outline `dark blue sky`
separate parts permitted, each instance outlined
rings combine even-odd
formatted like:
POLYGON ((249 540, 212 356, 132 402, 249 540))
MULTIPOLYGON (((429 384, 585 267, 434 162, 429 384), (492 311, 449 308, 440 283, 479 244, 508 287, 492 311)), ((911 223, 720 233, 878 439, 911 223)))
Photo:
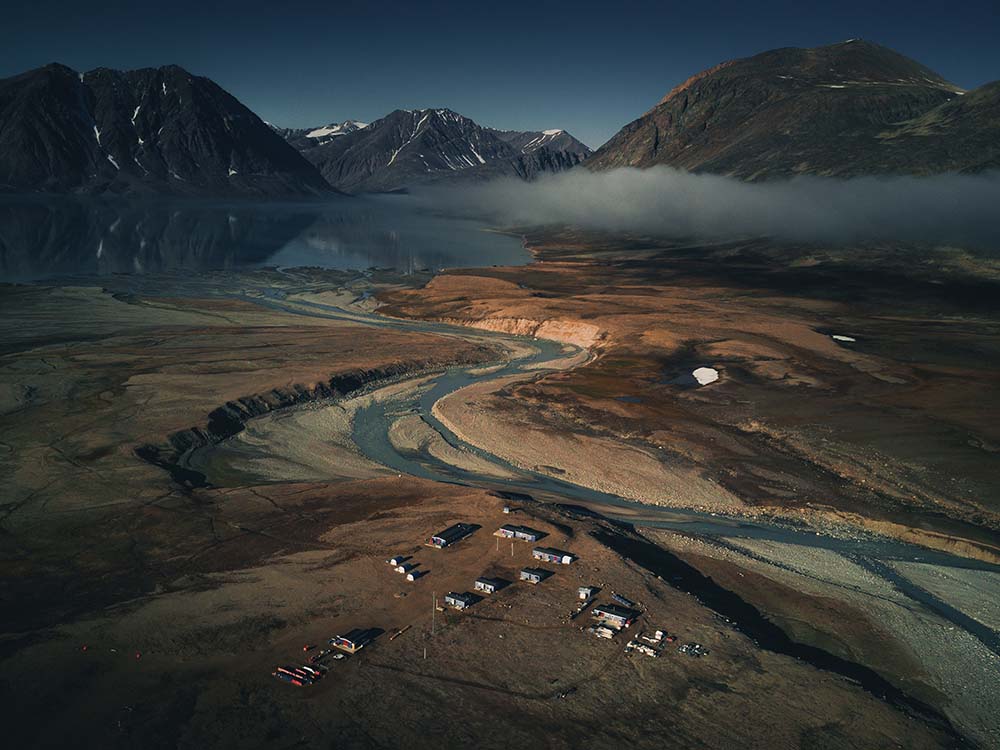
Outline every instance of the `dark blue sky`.
POLYGON ((821 7, 809 2, 625 2, 487 0, 460 2, 357 2, 350 0, 305 3, 246 0, 65 2, 16 0, 0 14, 0 77, 57 60, 82 71, 99 66, 130 68, 176 63, 215 80, 265 119, 279 125, 308 126, 349 118, 371 121, 396 108, 449 107, 486 125, 511 129, 565 128, 596 147, 691 74, 724 60, 782 46, 813 46, 858 37, 882 43, 919 60, 966 89, 1000 77, 1000 12, 993 2, 857 2, 846 0, 821 7))

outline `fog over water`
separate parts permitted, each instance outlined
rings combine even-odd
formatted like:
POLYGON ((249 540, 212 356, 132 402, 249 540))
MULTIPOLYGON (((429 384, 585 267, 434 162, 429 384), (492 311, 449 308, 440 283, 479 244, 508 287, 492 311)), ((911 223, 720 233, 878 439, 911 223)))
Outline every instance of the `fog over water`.
POLYGON ((596 173, 580 168, 527 183, 515 179, 418 189, 412 195, 371 196, 305 203, 236 201, 232 202, 21 197, 0 197, 0 281, 26 281, 75 275, 144 274, 162 271, 314 266, 338 269, 393 268, 400 271, 529 263, 530 258, 517 237, 486 231, 488 227, 568 225, 586 229, 712 240, 751 236, 794 242, 842 243, 896 241, 969 247, 991 255, 1000 253, 1000 174, 840 179, 805 177, 757 184, 659 167, 646 170, 624 169, 596 173))
POLYGON ((723 176, 696 174, 665 167, 641 170, 626 168, 599 173, 580 168, 527 183, 505 179, 474 186, 427 188, 416 193, 421 203, 467 216, 476 216, 503 226, 566 225, 595 229, 717 239, 749 235, 796 241, 839 242, 882 240, 967 244, 1000 249, 1000 174, 917 177, 871 177, 848 179, 805 177, 751 184, 723 176))

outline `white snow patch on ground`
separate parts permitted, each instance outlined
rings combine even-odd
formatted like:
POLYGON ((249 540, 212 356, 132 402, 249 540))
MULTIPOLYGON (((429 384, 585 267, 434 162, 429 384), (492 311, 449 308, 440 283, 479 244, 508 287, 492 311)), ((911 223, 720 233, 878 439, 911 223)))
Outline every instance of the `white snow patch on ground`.
POLYGON ((103 239, 101 239, 99 243, 99 245, 97 249, 96 256, 97 258, 101 258, 103 253, 103 239))
POLYGON ((93 128, 96 140, 99 146, 100 144, 101 146, 101 134, 96 124, 94 124, 93 128))
POLYGON ((719 374, 716 369, 708 367, 699 367, 692 372, 692 375, 701 387, 716 381, 719 379, 719 374))
POLYGON ((835 334, 830 336, 834 340, 844 342, 849 342, 851 343, 856 342, 856 339, 852 337, 844 335, 839 335, 835 334))
POLYGON ((230 177, 238 174, 236 170, 235 170, 230 167, 228 171, 228 174, 230 177))
POLYGON ((133 126, 135 125, 136 119, 138 115, 142 105, 138 105, 135 109, 131 119, 133 126))
POLYGON ((165 82, 162 82, 161 84, 162 90, 162 94, 165 96, 167 93, 166 85, 165 82))
POLYGON ((547 130, 543 131, 543 135, 553 136, 558 135, 564 132, 562 129, 556 129, 552 130, 547 130))
POLYGON ((108 154, 107 158, 112 165, 117 169, 115 170, 120 170, 120 168, 117 162, 112 155, 108 154))

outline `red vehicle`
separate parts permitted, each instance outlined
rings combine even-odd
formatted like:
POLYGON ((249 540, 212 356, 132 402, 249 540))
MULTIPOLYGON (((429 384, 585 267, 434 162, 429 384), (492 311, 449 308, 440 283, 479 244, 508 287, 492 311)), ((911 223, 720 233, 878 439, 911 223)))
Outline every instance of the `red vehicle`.
POLYGON ((278 666, 274 674, 278 678, 299 686, 305 686, 313 684, 314 680, 309 674, 294 667, 286 667, 278 666))
POLYGON ((280 671, 280 668, 272 673, 274 677, 285 682, 301 687, 305 686, 307 683, 286 672, 280 671))

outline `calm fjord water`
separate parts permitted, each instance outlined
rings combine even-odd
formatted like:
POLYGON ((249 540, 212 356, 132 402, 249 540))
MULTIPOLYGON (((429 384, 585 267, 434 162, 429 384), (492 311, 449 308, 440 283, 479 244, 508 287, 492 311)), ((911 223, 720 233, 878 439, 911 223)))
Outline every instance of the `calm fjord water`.
POLYGON ((232 202, 153 199, 134 200, 73 197, 7 197, 0 199, 0 282, 34 281, 73 276, 242 269, 265 266, 288 267, 309 266, 345 270, 388 267, 403 272, 442 268, 525 264, 531 259, 516 237, 488 231, 483 225, 472 221, 446 218, 416 209, 407 196, 347 197, 324 202, 232 202))

